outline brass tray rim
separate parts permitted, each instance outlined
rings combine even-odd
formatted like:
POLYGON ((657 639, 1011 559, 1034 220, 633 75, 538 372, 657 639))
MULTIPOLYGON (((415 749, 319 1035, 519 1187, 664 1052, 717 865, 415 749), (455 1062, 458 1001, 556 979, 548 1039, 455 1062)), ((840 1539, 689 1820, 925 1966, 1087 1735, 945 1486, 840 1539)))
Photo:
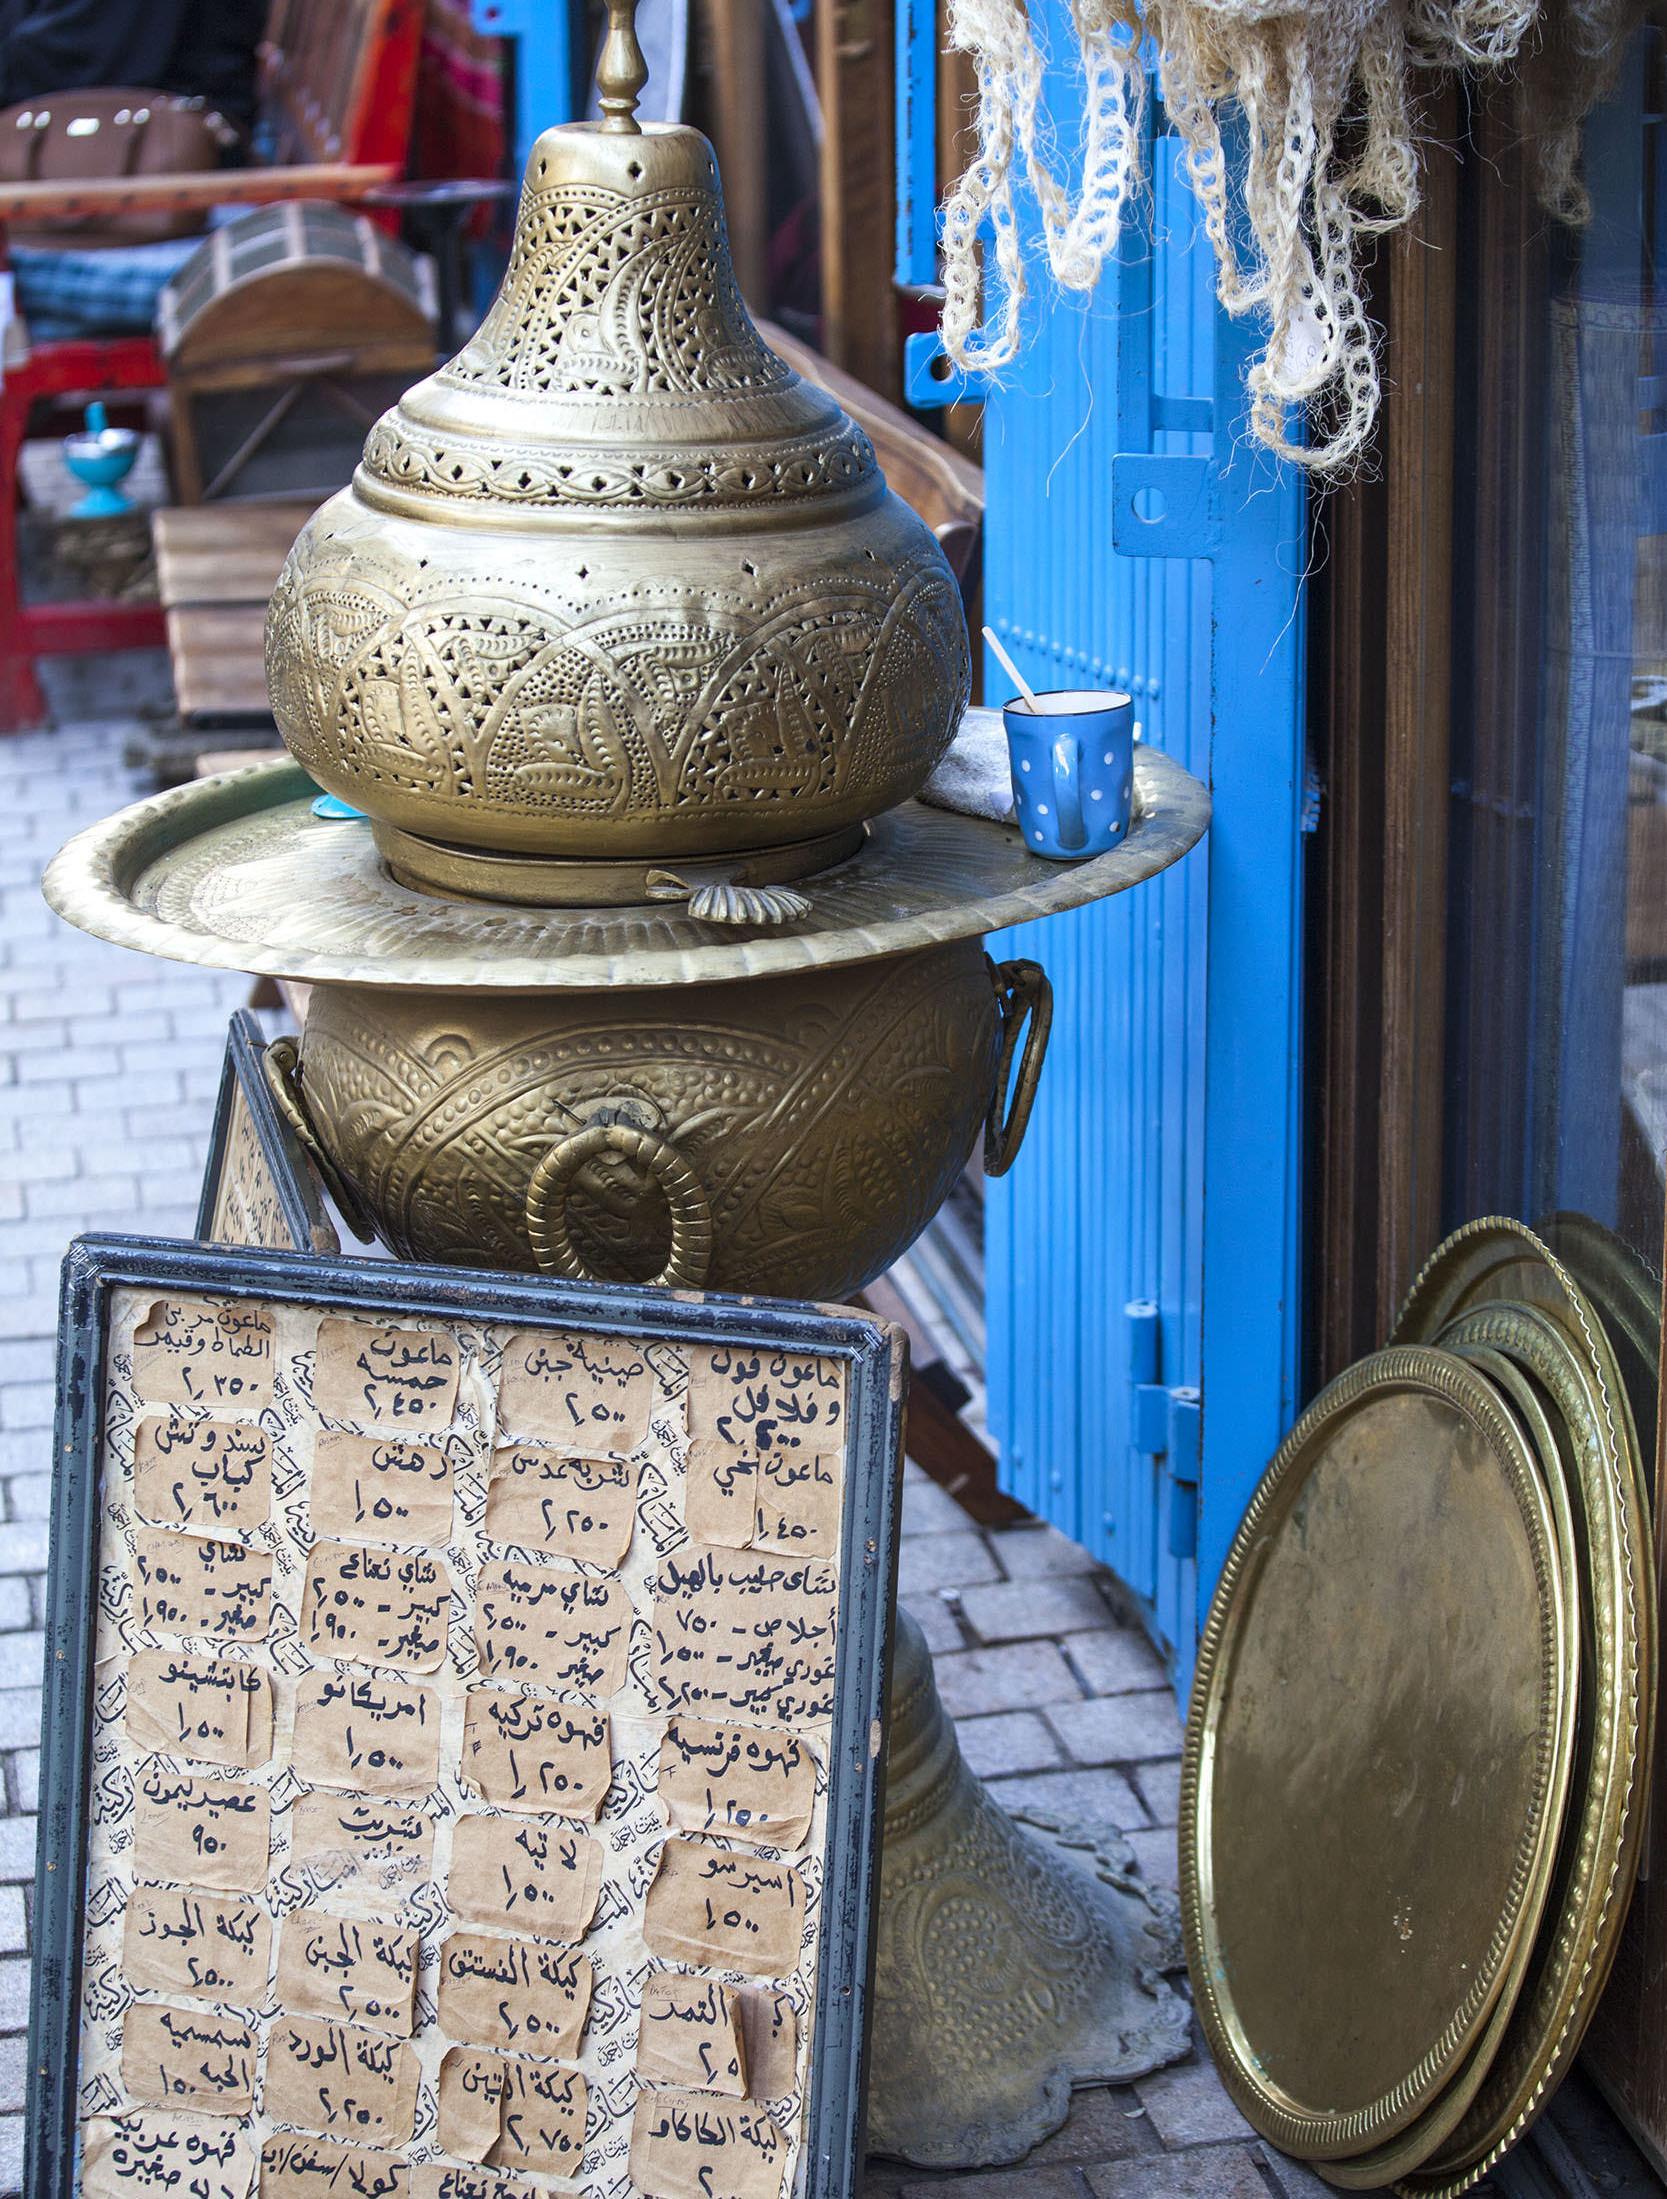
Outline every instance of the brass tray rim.
POLYGON ((1341 2158, 1388 2141, 1412 2122, 1462 2061, 1498 1996, 1512 1949, 1542 1909, 1555 1859, 1565 1794, 1555 1794, 1554 1736, 1563 1719, 1568 1680, 1557 1653, 1558 1630, 1544 1603, 1547 1588, 1561 1600, 1550 1506, 1523 1436, 1500 1412, 1486 1377, 1457 1357, 1426 1345, 1391 1345, 1356 1362, 1322 1391, 1298 1419, 1265 1471, 1230 1547, 1199 1644, 1184 1741, 1179 1813, 1180 1898, 1187 1959, 1201 2022, 1224 2085, 1254 2127, 1281 2149, 1311 2163, 1341 2158), (1241 2051, 1223 2005, 1203 1891, 1213 1880, 1201 1819, 1205 1755, 1219 1719, 1213 1688, 1242 1614, 1239 1584, 1256 1576, 1262 1535, 1318 1428, 1371 1392, 1388 1389, 1434 1390, 1482 1423, 1501 1462, 1520 1449, 1521 1487, 1531 1500, 1523 1515, 1541 1585, 1542 1697, 1550 1703, 1550 1719, 1542 1719, 1530 1827, 1518 1844, 1506 1907, 1464 2001, 1419 2063, 1374 2102, 1343 2114, 1290 2110, 1261 2082, 1252 2060, 1241 2051), (1537 1499, 1539 1534, 1527 1519, 1537 1499))
POLYGON ((227 827, 248 824, 268 832, 277 855, 317 788, 288 754, 168 790, 82 829, 51 860, 42 883, 47 901, 69 923, 116 944, 181 962, 308 982, 530 993, 620 984, 654 988, 690 982, 726 982, 880 959, 975 937, 1115 895, 1170 867, 1195 846, 1210 821, 1209 790, 1174 760, 1142 744, 1136 748, 1131 828, 1117 848, 1075 864, 1052 863, 1025 853, 1016 828, 911 801, 870 820, 866 844, 811 892, 811 916, 781 931, 719 927, 661 909, 532 909, 507 902, 455 901, 400 887, 382 870, 366 823, 316 824, 318 832, 364 836, 341 844, 342 868, 376 898, 373 914, 352 913, 362 936, 303 894, 286 899, 266 936, 251 938, 173 922, 135 901, 135 890, 158 864, 227 827), (973 889, 932 892, 915 874, 923 856, 954 853, 972 875, 973 889), (892 896, 887 914, 839 920, 838 897, 879 881, 892 896), (446 950, 430 956, 397 944, 402 928, 419 922, 446 950), (974 890, 981 865, 1003 882, 987 893, 974 890), (316 943, 334 920, 339 944, 316 943))
MULTIPOLYGON (((1594 1927, 1541 2071, 1523 2098, 1519 2087, 1508 2122, 1498 2118, 1480 2150, 1463 2164, 1404 2178, 1393 2187, 1405 2199, 1457 2199, 1481 2180, 1532 2126, 1575 2053, 1606 1981, 1624 1923, 1627 1901, 1616 1896, 1635 1876, 1653 1757, 1657 1621, 1650 1513, 1644 1465, 1613 1351, 1585 1292, 1537 1234, 1511 1217, 1493 1216, 1473 1221, 1438 1248, 1414 1282, 1395 1324, 1394 1339, 1409 1342, 1424 1328, 1445 1329, 1457 1311, 1435 1296, 1450 1269, 1463 1266, 1494 1237, 1510 1248, 1507 1258, 1537 1258, 1551 1273, 1580 1334, 1565 1331, 1572 1350, 1583 1352, 1602 1407, 1610 1455, 1616 1466, 1617 1517, 1622 1545, 1624 1609, 1632 1618, 1636 1647, 1626 1708, 1635 1741, 1622 1799, 1622 1814, 1594 1927), (1636 1538, 1630 1530, 1634 1516, 1643 1530, 1636 1538)), ((1499 1298, 1464 1307, 1465 1313, 1513 1303, 1499 1298)), ((1547 1322, 1555 1319, 1545 1308, 1530 1308, 1547 1322)))
POLYGON ((1635 1353, 1643 1386, 1654 1405, 1659 1384, 1663 1280, 1657 1268, 1616 1233, 1578 1210, 1558 1209, 1538 1217, 1532 1227, 1590 1304, 1614 1358, 1623 1393, 1634 1410, 1634 1430, 1642 1454, 1647 1437, 1638 1417, 1629 1363, 1635 1353))

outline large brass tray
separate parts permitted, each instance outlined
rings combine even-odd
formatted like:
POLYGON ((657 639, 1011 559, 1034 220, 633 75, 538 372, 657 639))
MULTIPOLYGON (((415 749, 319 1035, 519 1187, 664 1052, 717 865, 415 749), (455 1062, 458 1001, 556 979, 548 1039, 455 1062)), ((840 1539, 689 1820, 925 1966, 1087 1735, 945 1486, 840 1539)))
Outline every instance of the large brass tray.
MULTIPOLYGON (((1589 1689, 1588 1660, 1581 1648, 1581 1599, 1571 1588, 1578 1581, 1582 1550, 1569 1493, 1577 1479, 1568 1437, 1535 1381, 1502 1353, 1466 1339, 1466 1323, 1489 1316, 1466 1316, 1443 1336, 1443 1344, 1484 1374, 1499 1394, 1502 1406, 1518 1421, 1540 1466, 1555 1526, 1560 1568, 1564 1584, 1565 1655, 1580 1684, 1568 1690, 1567 1715, 1571 1733, 1559 1745, 1578 1740, 1581 1689, 1589 1689)), ((1343 2190, 1375 2191, 1424 2166, 1464 2118, 1516 2023, 1519 1999, 1525 1980, 1538 1963, 1545 1935, 1556 1912, 1560 1880, 1554 1879, 1545 1925, 1537 1937, 1524 1934, 1518 1942, 1486 2026, 1457 2074, 1423 2113, 1394 2140, 1343 2162, 1319 2163, 1321 2176, 1343 2190)), ((1559 1864, 1567 1863, 1565 1838, 1559 1864)))
POLYGON ((1582 1538, 1582 1628, 1588 1652, 1579 1784, 1573 1797, 1553 1905, 1512 2027, 1471 2108, 1432 2158, 1397 2187, 1406 2193, 1448 2199, 1473 2185, 1530 2126, 1571 2064, 1609 1972, 1636 1874, 1653 1727, 1656 1615, 1646 1479, 1614 1353, 1588 1299, 1543 1243, 1521 1224, 1498 1218, 1471 1225, 1437 1254, 1415 1286, 1397 1324, 1397 1337, 1487 1346, 1508 1356, 1542 1388, 1571 1438, 1577 1528, 1582 1538))
POLYGON ((860 853, 802 884, 810 913, 783 930, 737 930, 699 920, 680 905, 569 910, 443 899, 398 883, 383 865, 367 822, 329 823, 312 815, 313 782, 287 757, 188 785, 132 806, 76 835, 48 866, 43 890, 59 914, 97 937, 174 960, 313 982, 513 992, 722 982, 860 962, 972 937, 1118 893, 1168 867, 1197 842, 1210 819, 1208 791, 1169 757, 1142 746, 1135 757, 1132 827, 1118 848, 1078 864, 1049 863, 1026 853, 1017 829, 909 802, 872 821, 860 853))
POLYGON ((1472 2053, 1546 1901, 1569 1778, 1573 1685, 1566 1599, 1551 1508, 1526 1438, 1482 1374, 1452 1354, 1416 1347, 1366 1358, 1323 1393, 1281 1446, 1233 1542, 1200 1647, 1183 1766, 1180 1844, 1183 1916, 1198 2008, 1226 2085, 1255 2127, 1289 2153, 1329 2162, 1385 2144, 1419 2118, 1472 2053))

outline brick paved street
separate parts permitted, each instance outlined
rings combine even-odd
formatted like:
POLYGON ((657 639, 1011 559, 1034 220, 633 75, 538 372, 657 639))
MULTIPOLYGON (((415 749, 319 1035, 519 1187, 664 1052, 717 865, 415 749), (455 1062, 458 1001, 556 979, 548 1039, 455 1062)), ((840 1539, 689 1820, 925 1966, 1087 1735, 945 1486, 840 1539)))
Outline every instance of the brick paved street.
POLYGON ((92 1228, 190 1235, 228 1016, 248 995, 248 980, 174 967, 95 942, 59 923, 39 897, 42 864, 70 834, 143 790, 120 761, 133 721, 68 723, 56 731, 0 741, 0 1061, 0 1550, 0 1756, 4 1785, 0 1840, 0 2193, 20 2189, 28 1986, 26 1913, 32 1899, 37 1798, 39 1711, 58 1267, 68 1238, 92 1228))
MULTIPOLYGON (((51 733, 0 741, 0 812, 8 819, 0 878, 0 1626, 0 2196, 20 2187, 27 2003, 27 1914, 34 1863, 39 1690, 57 1268, 66 1240, 89 1227, 190 1234, 228 1013, 248 996, 247 980, 176 967, 98 944, 56 922, 37 894, 41 864, 72 831, 143 791, 120 759, 132 720, 80 718, 51 733)), ((1003 1797, 1125 1832, 1147 1876, 1171 1886, 1180 1732, 1158 1664, 1139 1634, 1120 1626, 1086 1555, 1047 1528, 981 1532, 944 1492, 910 1467, 904 1511, 902 1596, 925 1630, 967 1756, 1003 1797)), ((874 2163, 865 2199, 1168 2199, 1317 2199, 1324 2186, 1255 2143, 1206 2063, 1197 2059, 1135 2086, 1079 2094, 1070 2124, 1017 2169, 951 2178, 874 2163)), ((106 667, 94 667, 103 706, 123 707, 119 678, 106 667)))

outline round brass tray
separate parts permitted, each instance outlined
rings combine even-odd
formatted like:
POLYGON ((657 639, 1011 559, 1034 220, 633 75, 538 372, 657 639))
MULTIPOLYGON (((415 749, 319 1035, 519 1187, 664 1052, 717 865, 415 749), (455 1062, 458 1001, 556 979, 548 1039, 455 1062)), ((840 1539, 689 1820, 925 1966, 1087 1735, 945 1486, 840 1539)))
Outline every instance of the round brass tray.
POLYGON ((1584 1293, 1538 1238, 1515 1221, 1492 1220, 1471 1225, 1437 1254, 1415 1286, 1396 1328, 1399 1336, 1483 1345, 1506 1355, 1533 1378, 1570 1434, 1588 1675, 1583 1689, 1581 1767, 1559 1864, 1559 1880, 1537 1956, 1503 2046, 1468 2112, 1433 2156, 1396 2187, 1406 2194, 1449 2199, 1471 2187, 1530 2126, 1571 2064, 1608 1975, 1636 1873, 1652 1736, 1656 1619, 1647 1488, 1614 1356, 1584 1293))
POLYGON ((1290 2154, 1329 2162, 1383 2145, 1413 2123, 1453 2078, 1481 2037, 1524 1937, 1535 1932, 1548 1890, 1569 1775, 1570 1696, 1565 1595, 1551 1507, 1526 1437, 1480 1372, 1441 1350, 1397 1348, 1363 1360, 1321 1394, 1279 1449, 1234 1539, 1200 1646, 1183 1762, 1180 1841, 1183 1919, 1198 2008, 1225 2083, 1252 2124, 1290 2154))
POLYGON ((862 850, 825 876, 804 881, 810 912, 784 929, 737 929, 699 920, 680 907, 549 909, 436 897, 397 883, 377 853, 368 821, 328 822, 312 815, 313 783, 286 757, 177 788, 126 809, 75 836, 49 865, 43 889, 58 914, 97 937, 169 959, 307 981, 524 992, 728 981, 885 957, 985 933, 1121 892, 1173 864, 1199 840, 1210 818, 1208 791, 1170 758, 1143 746, 1136 753, 1131 830, 1116 849, 1078 864, 1049 863, 1026 853, 1018 829, 911 802, 871 821, 862 850))
MULTIPOLYGON (((1522 1933, 1484 2029, 1455 2077, 1407 2129, 1383 2146, 1341 2162, 1318 2163, 1323 2179, 1339 2188, 1373 2192, 1423 2166, 1456 2128, 1484 2083, 1516 2019, 1518 1998, 1544 1937, 1522 1933)), ((1443 1345, 1481 1371, 1500 1394, 1501 1406, 1518 1421, 1540 1468, 1554 1523, 1563 1588, 1564 1658, 1579 1683, 1589 1685, 1582 1654, 1580 1597, 1570 1589, 1578 1580, 1581 1548, 1569 1492, 1577 1480, 1573 1462, 1564 1456, 1567 1444, 1534 1381, 1500 1352, 1463 1340, 1468 1316, 1443 1336, 1443 1345)), ((1571 1762, 1579 1723, 1580 1685, 1567 1689, 1565 1723, 1558 1742, 1559 1761, 1571 1762)), ((1546 1915, 1554 1915, 1559 1882, 1554 1878, 1546 1915)))

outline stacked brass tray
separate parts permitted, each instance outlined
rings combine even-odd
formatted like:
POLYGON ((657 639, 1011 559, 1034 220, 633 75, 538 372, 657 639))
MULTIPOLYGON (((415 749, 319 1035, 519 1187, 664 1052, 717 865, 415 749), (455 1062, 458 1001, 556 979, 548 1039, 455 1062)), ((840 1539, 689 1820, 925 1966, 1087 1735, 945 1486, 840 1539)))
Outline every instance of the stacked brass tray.
POLYGON ((1469 2190, 1530 2126, 1571 2064, 1607 1976, 1636 1875, 1652 1730, 1656 1618, 1650 1502, 1638 1431, 1654 1444, 1660 1285, 1614 1237, 1581 1216, 1556 1216, 1537 1234, 1504 1218, 1472 1223, 1436 1252, 1410 1294, 1388 1347, 1352 1368, 1315 1401, 1276 1455, 1233 1542, 1200 1647, 1182 1774, 1182 1902, 1195 2000, 1225 2082, 1252 2125, 1338 2188, 1448 2197, 1469 2190))

